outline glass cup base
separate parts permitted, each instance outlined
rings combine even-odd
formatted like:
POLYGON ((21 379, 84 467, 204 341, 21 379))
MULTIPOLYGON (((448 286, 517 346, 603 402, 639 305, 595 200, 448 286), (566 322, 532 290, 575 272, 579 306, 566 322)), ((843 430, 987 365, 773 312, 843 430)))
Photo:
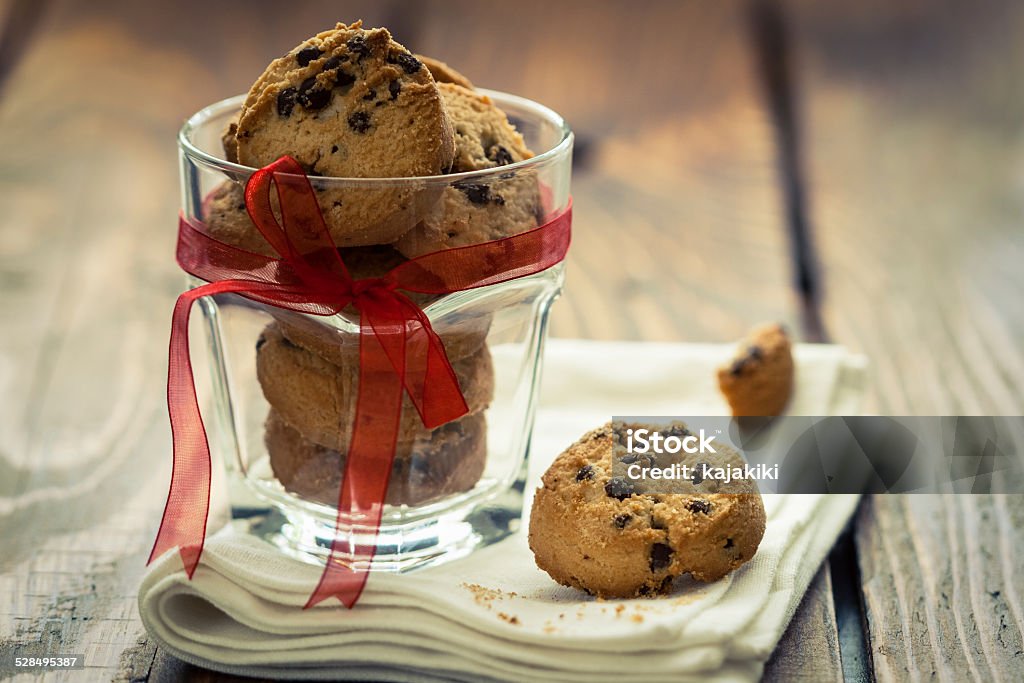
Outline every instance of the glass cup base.
MULTIPOLYGON (((502 540, 520 529, 525 485, 525 461, 523 471, 511 485, 499 481, 483 482, 465 494, 446 498, 442 507, 417 509, 418 514, 411 517, 405 507, 386 506, 380 526, 376 531, 364 525, 343 521, 339 527, 332 508, 298 499, 279 489, 275 490, 259 481, 248 483, 250 489, 266 506, 232 505, 232 518, 247 528, 249 533, 273 545, 283 553, 304 562, 324 566, 334 540, 341 541, 339 547, 375 545, 375 553, 369 569, 375 572, 403 573, 448 562, 468 555, 474 551, 502 540)), ((335 560, 351 566, 366 562, 344 553, 335 553, 335 560)))

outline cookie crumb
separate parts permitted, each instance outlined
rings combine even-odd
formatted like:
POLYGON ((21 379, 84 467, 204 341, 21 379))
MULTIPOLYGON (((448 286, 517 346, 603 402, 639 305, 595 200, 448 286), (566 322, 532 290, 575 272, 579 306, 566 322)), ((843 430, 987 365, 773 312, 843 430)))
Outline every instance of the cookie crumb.
POLYGON ((462 583, 461 586, 467 589, 473 594, 475 602, 490 608, 493 601, 501 598, 501 592, 495 589, 488 588, 477 584, 462 583))

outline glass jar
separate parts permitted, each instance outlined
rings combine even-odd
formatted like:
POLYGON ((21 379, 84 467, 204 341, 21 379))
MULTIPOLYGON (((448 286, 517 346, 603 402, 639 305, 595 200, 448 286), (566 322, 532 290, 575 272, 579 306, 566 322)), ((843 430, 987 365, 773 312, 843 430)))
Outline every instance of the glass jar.
MULTIPOLYGON (((216 473, 219 460, 226 475, 232 515, 240 525, 301 559, 323 562, 337 533, 376 547, 372 570, 403 571, 456 558, 507 536, 519 528, 548 312, 564 281, 563 263, 538 273, 495 285, 439 296, 412 295, 443 342, 471 413, 431 431, 426 429, 408 399, 404 400, 395 458, 379 529, 358 518, 338 519, 337 503, 354 408, 358 367, 359 313, 350 307, 335 316, 316 316, 270 306, 231 294, 200 299, 204 333, 192 336, 197 369, 206 359, 209 371, 196 377, 216 473)), ((529 159, 489 170, 421 178, 385 179, 310 178, 329 229, 336 214, 351 222, 351 207, 374 207, 371 212, 393 232, 397 221, 407 223, 410 231, 433 230, 434 239, 453 221, 471 225, 484 242, 510 230, 499 222, 516 220, 512 233, 542 224, 568 206, 573 134, 558 114, 536 103, 506 94, 480 90, 504 110, 536 155, 529 159)), ((245 213, 243 187, 253 169, 226 161, 221 137, 244 99, 237 97, 208 106, 190 118, 179 133, 183 213, 188 220, 203 222, 212 236, 248 250, 274 255, 245 213)), ((391 245, 342 247, 342 257, 355 278, 376 277, 427 248, 412 239, 399 254, 391 245)), ((203 283, 190 277, 193 288, 203 283)))

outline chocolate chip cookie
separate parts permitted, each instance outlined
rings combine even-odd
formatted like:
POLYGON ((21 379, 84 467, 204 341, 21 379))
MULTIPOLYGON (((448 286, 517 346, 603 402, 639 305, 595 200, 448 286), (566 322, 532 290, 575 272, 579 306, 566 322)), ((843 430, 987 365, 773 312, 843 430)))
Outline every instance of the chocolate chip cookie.
MULTIPOLYGON (((335 450, 344 450, 349 442, 359 378, 359 364, 337 365, 291 341, 283 334, 278 323, 271 323, 261 334, 257 342, 256 371, 265 397, 273 408, 308 440, 335 450)), ((490 353, 485 345, 474 353, 453 363, 453 369, 471 413, 479 412, 491 404, 494 388, 494 372, 490 353)), ((398 441, 410 441, 426 433, 419 415, 408 398, 404 395, 398 441)), ((389 371, 383 366, 379 371, 389 371)))
MULTIPOLYGON (((639 494, 628 477, 613 476, 613 454, 625 450, 617 436, 623 432, 609 424, 588 433, 559 456, 544 475, 532 506, 528 539, 538 565, 558 582, 603 597, 631 597, 668 592, 674 577, 687 573, 701 581, 716 581, 752 558, 765 531, 765 510, 754 482, 741 479, 725 484, 717 480, 700 478, 676 483, 676 493, 639 494)), ((716 454, 685 455, 684 461, 693 465, 703 460, 714 466, 743 465, 739 454, 719 444, 716 454)))
MULTIPOLYGON (((419 505, 437 498, 470 490, 482 476, 486 462, 486 421, 483 413, 477 413, 447 424, 415 440, 397 443, 386 499, 390 505, 419 505)), ((272 408, 266 420, 265 442, 274 474, 286 490, 313 501, 336 506, 346 459, 346 452, 319 445, 306 439, 272 408)))
POLYGON ((794 366, 790 341, 784 328, 777 324, 766 324, 756 328, 740 343, 736 354, 730 362, 719 369, 717 374, 720 389, 726 398, 734 416, 776 416, 783 411, 792 393, 794 378, 794 366))
POLYGON ((296 158, 310 176, 331 234, 339 247, 390 243, 405 233, 438 198, 434 190, 405 183, 388 188, 369 188, 356 183, 318 182, 314 176, 346 178, 394 178, 443 174, 450 170, 455 150, 452 128, 444 104, 429 70, 384 29, 363 29, 359 22, 320 33, 270 64, 251 89, 242 108, 235 136, 239 163, 260 168, 285 154, 296 158))
MULTIPOLYGON (((537 178, 533 170, 522 169, 499 177, 472 178, 455 181, 444 189, 441 199, 417 226, 394 243, 397 250, 411 258, 435 251, 490 241, 513 235, 537 227, 540 202, 537 178)), ((511 125, 503 111, 486 96, 452 83, 439 83, 438 87, 454 126, 456 151, 452 172, 467 172, 491 169, 527 159, 533 156, 519 132, 511 125)))

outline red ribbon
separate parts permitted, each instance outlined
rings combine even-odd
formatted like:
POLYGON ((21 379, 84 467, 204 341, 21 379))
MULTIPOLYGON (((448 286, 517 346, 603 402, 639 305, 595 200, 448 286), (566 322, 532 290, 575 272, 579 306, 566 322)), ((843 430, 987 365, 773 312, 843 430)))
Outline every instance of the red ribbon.
MULTIPOLYGON (((360 313, 360 373, 351 440, 338 505, 337 530, 345 520, 358 520, 360 527, 379 528, 397 438, 403 391, 407 392, 427 430, 466 415, 468 408, 442 344, 425 313, 401 291, 439 295, 482 287, 538 273, 563 261, 570 243, 571 205, 534 230, 500 240, 426 254, 394 268, 383 277, 353 280, 327 230, 312 188, 300 165, 290 157, 284 157, 252 174, 244 192, 250 218, 281 258, 262 256, 217 241, 204 232, 201 223, 180 217, 176 260, 185 271, 208 283, 180 294, 174 307, 170 342, 167 398, 173 437, 173 468, 167 503, 149 562, 177 546, 189 577, 193 576, 203 549, 209 506, 211 471, 209 446, 197 400, 188 344, 188 323, 192 302, 202 297, 231 292, 276 307, 322 316, 335 315, 351 303, 360 313), (276 217, 271 201, 271 184, 277 189, 281 221, 276 217)), ((336 533, 320 582, 306 604, 307 608, 333 596, 350 608, 358 602, 376 546, 339 538, 336 533), (354 563, 341 562, 339 555, 355 558, 354 563)))

